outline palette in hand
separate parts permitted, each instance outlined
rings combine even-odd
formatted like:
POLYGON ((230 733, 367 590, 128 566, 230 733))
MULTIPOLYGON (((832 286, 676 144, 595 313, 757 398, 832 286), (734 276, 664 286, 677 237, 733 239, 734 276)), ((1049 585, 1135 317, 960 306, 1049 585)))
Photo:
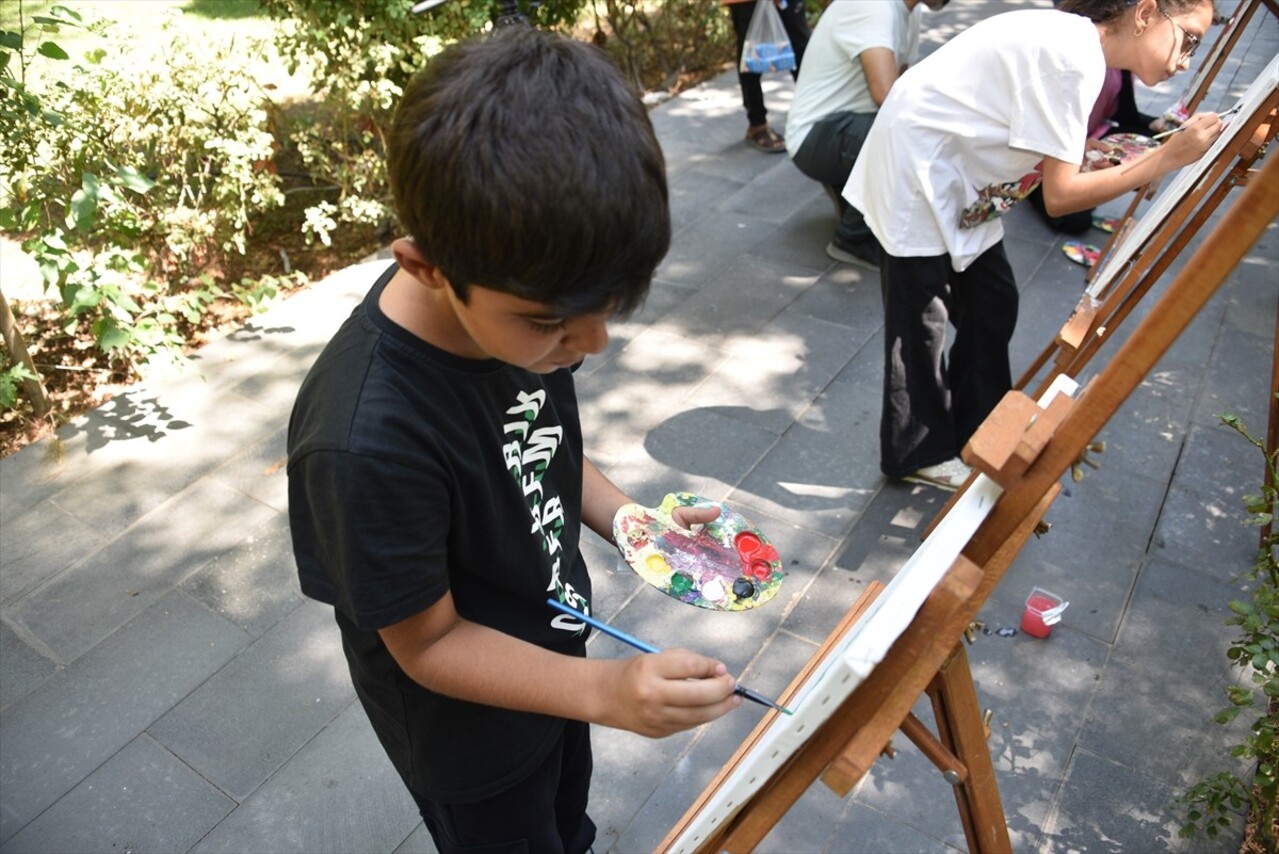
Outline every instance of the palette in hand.
POLYGON ((1141 155, 1154 147, 1158 147, 1159 143, 1144 135, 1129 133, 1110 134, 1098 141, 1109 147, 1108 150, 1090 149, 1086 152, 1085 159, 1081 171, 1088 172, 1121 164, 1141 155))
POLYGON ((677 506, 715 505, 708 500, 688 493, 669 493, 658 508, 646 508, 634 503, 622 506, 614 517, 613 534, 625 561, 648 583, 672 597, 686 603, 713 610, 738 611, 754 608, 770 600, 778 591, 784 574, 778 553, 762 532, 737 512, 719 503, 720 517, 693 530, 682 528, 671 517, 677 506))

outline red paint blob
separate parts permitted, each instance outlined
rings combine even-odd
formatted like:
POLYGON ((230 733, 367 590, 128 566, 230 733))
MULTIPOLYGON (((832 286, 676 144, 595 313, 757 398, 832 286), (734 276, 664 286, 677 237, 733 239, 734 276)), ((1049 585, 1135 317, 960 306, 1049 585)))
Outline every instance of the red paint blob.
POLYGON ((768 580, 772 574, 772 567, 769 562, 762 560, 753 560, 747 570, 749 574, 761 580, 768 580))
POLYGON ((744 559, 749 559, 753 554, 759 550, 762 544, 758 536, 749 532, 740 532, 735 539, 735 545, 738 552, 744 559))

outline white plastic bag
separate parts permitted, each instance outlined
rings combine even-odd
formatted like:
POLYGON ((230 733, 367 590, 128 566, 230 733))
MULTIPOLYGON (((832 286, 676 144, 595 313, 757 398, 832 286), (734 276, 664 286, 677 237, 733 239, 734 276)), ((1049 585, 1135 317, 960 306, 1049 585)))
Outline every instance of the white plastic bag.
POLYGON ((778 11, 772 0, 757 0, 745 38, 740 68, 744 73, 764 73, 770 71, 786 71, 796 68, 795 55, 778 11))

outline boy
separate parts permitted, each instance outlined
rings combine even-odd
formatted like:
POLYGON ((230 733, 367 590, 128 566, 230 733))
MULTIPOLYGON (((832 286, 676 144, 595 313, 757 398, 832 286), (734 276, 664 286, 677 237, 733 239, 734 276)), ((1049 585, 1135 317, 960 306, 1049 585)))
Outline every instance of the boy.
MULTIPOLYGON (((289 427, 290 522, 303 593, 333 605, 356 691, 382 744, 408 786, 439 849, 586 851, 596 831, 585 810, 591 765, 588 721, 660 737, 713 720, 741 703, 724 664, 680 649, 621 660, 585 659, 586 627, 546 606, 548 595, 587 613, 592 589, 578 545, 581 524, 610 539, 613 516, 629 499, 584 458, 571 369, 607 345, 607 320, 637 307, 669 245, 670 229, 663 157, 643 107, 605 56, 588 44, 512 26, 446 50, 407 86, 387 140, 389 176, 405 236, 392 244, 396 260, 326 348, 302 385, 289 427)), ((718 511, 688 509, 679 520, 684 526, 711 520, 718 511)))

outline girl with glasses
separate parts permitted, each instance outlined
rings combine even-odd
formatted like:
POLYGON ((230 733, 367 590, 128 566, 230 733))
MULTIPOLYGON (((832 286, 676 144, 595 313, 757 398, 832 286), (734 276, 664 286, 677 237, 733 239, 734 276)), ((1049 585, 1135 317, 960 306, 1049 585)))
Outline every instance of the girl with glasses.
POLYGON ((1183 70, 1214 17, 1212 0, 1064 0, 1057 9, 1010 11, 973 25, 900 77, 883 103, 843 194, 860 211, 883 248, 881 274, 885 311, 885 374, 881 423, 881 468, 887 476, 954 489, 969 475, 957 454, 1011 385, 1008 347, 1017 317, 1018 289, 1003 247, 1000 216, 1041 184, 1047 213, 1057 216, 1094 207, 1200 158, 1219 135, 1223 125, 1214 113, 1197 114, 1162 145, 1117 167, 1083 172, 1089 116, 1109 68, 1128 71, 1151 87, 1183 70), (955 325, 954 345, 945 353, 948 322, 955 325))

